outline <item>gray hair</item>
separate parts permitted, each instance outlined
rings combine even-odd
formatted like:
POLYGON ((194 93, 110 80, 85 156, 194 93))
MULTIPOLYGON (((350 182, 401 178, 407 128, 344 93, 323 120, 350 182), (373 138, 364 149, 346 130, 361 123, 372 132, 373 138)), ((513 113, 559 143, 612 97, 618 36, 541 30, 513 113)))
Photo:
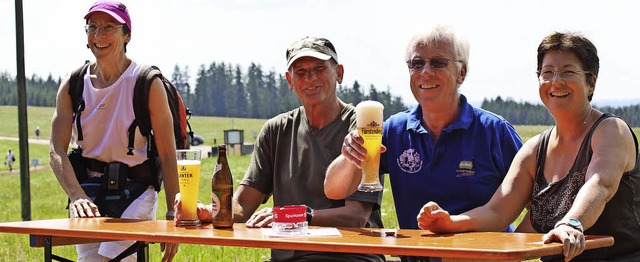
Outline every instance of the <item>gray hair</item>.
MULTIPOLYGON (((424 33, 415 35, 409 42, 406 49, 405 60, 409 60, 411 59, 410 55, 414 47, 420 45, 431 45, 437 43, 448 42, 452 44, 457 60, 461 61, 461 63, 467 66, 467 73, 469 69, 468 63, 470 46, 470 45, 466 37, 456 32, 452 27, 438 24, 431 29, 424 33)), ((459 70, 462 66, 457 66, 459 70)))

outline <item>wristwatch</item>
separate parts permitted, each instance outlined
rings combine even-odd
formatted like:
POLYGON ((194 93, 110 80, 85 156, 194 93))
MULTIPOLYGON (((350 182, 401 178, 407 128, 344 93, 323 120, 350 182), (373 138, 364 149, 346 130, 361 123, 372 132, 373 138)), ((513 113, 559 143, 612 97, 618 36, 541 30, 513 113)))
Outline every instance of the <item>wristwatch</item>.
POLYGON ((309 224, 310 223, 312 219, 314 214, 314 210, 312 209, 308 206, 306 206, 306 220, 309 224))
POLYGON ((570 219, 564 219, 560 221, 555 224, 554 228, 556 228, 561 225, 566 225, 575 229, 583 233, 584 231, 583 227, 580 221, 576 219, 572 218, 568 218, 570 219))

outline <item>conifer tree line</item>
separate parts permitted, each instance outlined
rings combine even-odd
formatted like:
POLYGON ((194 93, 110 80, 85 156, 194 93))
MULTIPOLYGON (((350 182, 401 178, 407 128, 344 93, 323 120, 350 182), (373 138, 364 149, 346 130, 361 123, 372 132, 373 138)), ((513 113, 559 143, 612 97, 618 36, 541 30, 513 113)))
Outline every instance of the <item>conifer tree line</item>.
MULTIPOLYGON (((179 90, 187 106, 191 109, 193 114, 199 116, 212 116, 267 119, 300 106, 300 102, 294 91, 290 90, 284 75, 272 71, 264 72, 259 64, 252 63, 244 73, 239 65, 215 62, 207 66, 201 65, 197 72, 195 87, 191 87, 188 67, 175 66, 172 74, 165 74, 179 90)), ((547 109, 543 105, 524 102, 516 102, 512 99, 499 97, 492 99, 483 99, 482 108, 500 115, 514 125, 553 125, 554 121, 547 109)), ((381 90, 372 85, 365 89, 356 81, 350 86, 343 84, 338 86, 338 96, 345 102, 355 105, 364 100, 379 100, 385 107, 385 119, 391 115, 408 109, 401 98, 390 93, 391 87, 381 90)), ((50 75, 45 79, 36 75, 26 78, 27 86, 27 105, 32 106, 55 107, 55 98, 61 79, 50 75)), ((0 74, 0 105, 17 105, 17 84, 14 76, 4 72, 0 74)), ((640 127, 640 104, 621 107, 597 107, 600 111, 612 113, 623 118, 631 127, 640 127)))
MULTIPOLYGON (((251 118, 257 118, 266 119, 293 109, 302 105, 294 91, 290 90, 285 75, 271 71, 264 71, 261 66, 254 63, 250 64, 245 74, 239 66, 226 63, 213 63, 207 66, 203 65, 197 70, 196 87, 192 88, 189 83, 188 67, 175 66, 171 78, 172 82, 179 91, 183 99, 194 115, 251 118)), ((393 113, 402 111, 407 109, 400 96, 395 96, 388 90, 379 92, 373 84, 366 93, 356 80, 351 88, 345 85, 339 85, 337 91, 338 95, 343 101, 354 105, 364 100, 373 100, 380 101, 385 107, 385 118, 393 113)))
MULTIPOLYGON (((510 122, 513 125, 554 125, 554 120, 553 118, 544 105, 525 102, 520 103, 516 102, 509 98, 505 100, 499 96, 494 99, 484 99, 481 108, 495 113, 500 115, 510 122)), ((627 122, 631 127, 640 127, 640 104, 635 105, 618 107, 613 107, 609 106, 601 107, 593 106, 603 112, 613 114, 619 116, 627 122)))
MULTIPOLYGON (((285 75, 270 71, 266 72, 257 63, 251 63, 245 73, 239 65, 214 62, 207 66, 202 64, 197 71, 195 86, 191 84, 188 65, 182 68, 177 64, 170 75, 163 69, 163 74, 174 84, 180 93, 186 106, 190 109, 193 115, 200 116, 210 116, 267 119, 301 106, 300 102, 294 91, 290 90, 285 75)), ((373 100, 380 101, 385 107, 385 118, 396 112, 407 110, 400 96, 394 96, 387 87, 387 91, 380 91, 372 84, 366 92, 356 80, 351 88, 346 85, 338 85, 338 95, 343 101, 354 105, 364 100, 373 100)), ((57 90, 61 82, 60 78, 54 79, 50 74, 46 80, 36 75, 32 75, 27 81, 27 104, 31 106, 54 107, 57 90)), ((0 105, 17 105, 17 91, 15 78, 7 73, 0 73, 0 105)))

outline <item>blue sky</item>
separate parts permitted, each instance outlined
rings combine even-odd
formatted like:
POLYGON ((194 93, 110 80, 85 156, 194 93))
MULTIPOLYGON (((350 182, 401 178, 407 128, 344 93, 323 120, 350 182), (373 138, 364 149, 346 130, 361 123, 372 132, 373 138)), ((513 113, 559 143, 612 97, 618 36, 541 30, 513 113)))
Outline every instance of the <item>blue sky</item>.
MULTIPOLYGON (((308 35, 327 37, 335 44, 340 61, 345 67, 344 83, 351 86, 356 79, 365 88, 372 84, 379 89, 391 88, 391 93, 402 96, 406 104, 415 102, 408 87, 408 72, 403 60, 406 44, 413 35, 436 23, 452 25, 467 36, 471 43, 469 75, 460 90, 472 101, 480 101, 484 98, 509 97, 517 101, 539 102, 535 73, 536 48, 544 36, 555 31, 573 31, 582 33, 595 43, 601 59, 601 68, 593 103, 616 100, 626 103, 640 103, 640 84, 636 81, 639 69, 640 54, 635 47, 640 41, 640 36, 635 31, 640 19, 636 2, 615 0, 501 1, 497 0, 475 1, 429 1, 281 0, 134 0, 124 2, 129 8, 132 20, 132 40, 128 47, 128 55, 140 62, 157 65, 168 75, 176 65, 189 66, 193 82, 200 66, 216 62, 239 64, 245 71, 251 61, 263 66, 263 70, 283 73, 286 69, 285 50, 294 41, 308 35)), ((24 0, 25 58, 27 77, 34 73, 46 77, 50 72, 54 77, 63 76, 92 56, 86 45, 83 16, 94 1, 68 1, 24 0)), ((16 74, 14 0, 0 0, 0 71, 16 74)))

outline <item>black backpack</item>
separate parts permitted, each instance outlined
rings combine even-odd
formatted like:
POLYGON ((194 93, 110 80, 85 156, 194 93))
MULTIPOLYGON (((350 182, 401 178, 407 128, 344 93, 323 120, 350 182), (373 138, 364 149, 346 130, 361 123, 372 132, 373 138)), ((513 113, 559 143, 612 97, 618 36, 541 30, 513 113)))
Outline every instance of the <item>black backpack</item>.
MULTIPOLYGON (((148 105, 149 90, 154 78, 158 77, 162 82, 166 92, 168 102, 172 116, 176 147, 178 149, 189 149, 189 143, 193 138, 193 132, 188 121, 191 116, 191 112, 185 105, 179 93, 174 85, 162 75, 161 71, 155 66, 145 66, 142 69, 136 81, 134 89, 133 106, 135 118, 128 129, 128 143, 127 154, 132 156, 135 136, 135 128, 139 126, 141 134, 147 137, 148 143, 147 158, 153 158, 157 156, 157 150, 154 142, 148 105)), ((84 81, 83 77, 91 62, 87 60, 83 66, 77 69, 71 74, 69 82, 69 93, 72 102, 73 116, 77 130, 77 141, 83 140, 83 136, 80 121, 80 116, 85 107, 84 101, 82 96, 84 87, 84 81)))

